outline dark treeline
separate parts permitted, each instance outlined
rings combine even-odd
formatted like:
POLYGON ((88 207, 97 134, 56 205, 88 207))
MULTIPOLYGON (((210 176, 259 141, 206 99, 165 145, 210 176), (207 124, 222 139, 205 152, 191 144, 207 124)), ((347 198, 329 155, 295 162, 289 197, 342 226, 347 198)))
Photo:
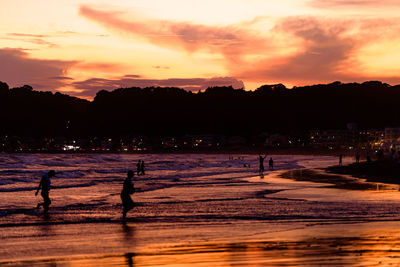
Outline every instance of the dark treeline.
POLYGON ((346 83, 335 82, 330 84, 299 87, 288 89, 282 84, 262 86, 254 91, 247 91, 230 87, 217 87, 209 88, 204 92, 194 93, 178 88, 123 88, 112 91, 99 91, 93 101, 89 101, 58 93, 34 91, 30 86, 9 89, 7 84, 0 82, 0 119, 1 123, 0 134, 24 136, 73 136, 77 137, 97 136, 167 135, 202 134, 253 135, 264 132, 275 132, 295 134, 304 133, 311 129, 344 129, 347 122, 355 122, 362 128, 380 128, 400 125, 399 101, 400 97, 400 86, 391 86, 382 82, 346 83))

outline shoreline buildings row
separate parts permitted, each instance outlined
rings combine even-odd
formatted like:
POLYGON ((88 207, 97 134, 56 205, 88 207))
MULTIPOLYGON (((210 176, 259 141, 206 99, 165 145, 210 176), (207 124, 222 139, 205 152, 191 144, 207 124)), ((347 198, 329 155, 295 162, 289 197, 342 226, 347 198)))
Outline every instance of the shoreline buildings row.
POLYGON ((140 136, 118 137, 94 137, 88 138, 54 137, 39 138, 10 136, 0 136, 0 152, 66 152, 70 151, 83 152, 147 152, 164 150, 169 151, 180 151, 213 150, 251 148, 256 149, 271 148, 275 149, 294 148, 300 148, 330 150, 380 150, 387 151, 400 150, 400 127, 396 128, 374 129, 358 129, 357 124, 349 123, 346 129, 318 130, 311 130, 308 134, 292 135, 276 133, 263 133, 252 136, 230 136, 210 134, 202 135, 167 136, 140 136))

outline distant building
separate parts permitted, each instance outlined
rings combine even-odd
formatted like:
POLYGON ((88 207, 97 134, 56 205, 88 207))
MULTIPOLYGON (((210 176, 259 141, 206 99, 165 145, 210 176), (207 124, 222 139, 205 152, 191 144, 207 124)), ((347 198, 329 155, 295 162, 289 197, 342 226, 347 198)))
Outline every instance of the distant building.
POLYGON ((359 133, 359 144, 367 148, 374 149, 380 149, 382 148, 385 141, 385 137, 384 130, 380 129, 370 129, 366 130, 360 130, 359 133))
POLYGON ((345 148, 350 146, 354 146, 355 142, 355 134, 347 130, 311 130, 310 133, 310 144, 315 147, 323 147, 331 149, 338 148, 345 148))
POLYGON ((389 143, 398 142, 400 141, 400 128, 385 128, 384 132, 385 136, 385 142, 389 143))
MULTIPOLYGON (((272 134, 266 138, 265 141, 265 145, 275 147, 285 146, 289 144, 289 138, 287 135, 277 134, 272 134)), ((292 142, 291 140, 290 142, 292 142)))

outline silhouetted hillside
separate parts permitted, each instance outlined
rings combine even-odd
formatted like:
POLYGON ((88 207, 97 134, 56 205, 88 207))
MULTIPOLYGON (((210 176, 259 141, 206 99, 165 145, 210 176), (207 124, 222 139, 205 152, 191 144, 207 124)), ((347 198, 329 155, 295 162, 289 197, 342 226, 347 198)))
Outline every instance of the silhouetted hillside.
POLYGON ((37 136, 80 135, 81 129, 85 130, 86 121, 90 119, 86 115, 90 107, 90 101, 84 100, 59 93, 44 92, 34 91, 31 86, 26 85, 16 88, 8 89, 8 85, 4 83, 0 83, 0 121, 1 123, 0 134, 4 135, 37 136), (74 129, 73 133, 70 129, 74 129))
POLYGON ((400 86, 392 86, 379 82, 352 83, 344 84, 336 82, 331 84, 289 88, 281 84, 273 85, 264 85, 254 91, 247 91, 230 87, 218 87, 208 88, 205 92, 193 93, 177 88, 123 88, 112 91, 99 91, 92 102, 58 93, 33 91, 31 86, 9 89, 6 83, 0 83, 0 117, 1 125, 0 134, 28 136, 115 136, 148 135, 211 134, 218 133, 230 135, 252 135, 264 132, 303 133, 311 129, 343 129, 348 122, 356 122, 363 128, 380 128, 400 125, 400 113, 398 109, 398 99, 400 99, 400 86))

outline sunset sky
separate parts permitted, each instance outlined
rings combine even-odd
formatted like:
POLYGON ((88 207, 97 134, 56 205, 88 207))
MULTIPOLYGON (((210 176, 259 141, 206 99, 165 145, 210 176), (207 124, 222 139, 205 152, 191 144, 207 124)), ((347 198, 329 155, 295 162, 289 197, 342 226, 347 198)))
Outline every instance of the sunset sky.
POLYGON ((37 90, 59 91, 80 97, 91 98, 101 89, 111 90, 119 87, 176 86, 196 91, 214 85, 232 85, 236 88, 254 89, 263 84, 280 83, 290 86, 332 82, 338 80, 344 82, 360 82, 370 80, 379 80, 392 84, 400 84, 400 2, 396 0, 192 0, 117 0, 110 1, 91 0, 0 0, 0 81, 7 82, 11 87, 29 84, 37 90))

